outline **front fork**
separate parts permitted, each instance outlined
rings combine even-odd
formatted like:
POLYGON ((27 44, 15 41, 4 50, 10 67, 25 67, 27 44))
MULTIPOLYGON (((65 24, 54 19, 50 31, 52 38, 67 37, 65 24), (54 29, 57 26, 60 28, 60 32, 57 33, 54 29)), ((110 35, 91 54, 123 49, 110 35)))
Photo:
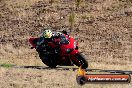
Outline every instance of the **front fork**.
POLYGON ((73 50, 71 53, 72 57, 70 58, 71 60, 79 65, 81 65, 80 61, 76 58, 76 55, 80 52, 77 50, 73 50))

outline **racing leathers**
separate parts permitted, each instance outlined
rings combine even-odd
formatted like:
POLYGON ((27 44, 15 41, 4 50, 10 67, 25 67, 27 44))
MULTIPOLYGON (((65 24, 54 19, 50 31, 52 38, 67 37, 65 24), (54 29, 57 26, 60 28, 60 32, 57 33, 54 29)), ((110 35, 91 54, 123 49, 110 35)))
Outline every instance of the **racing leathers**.
POLYGON ((59 47, 57 47, 59 44, 60 41, 59 40, 60 36, 63 35, 61 32, 54 32, 53 31, 52 36, 51 38, 46 38, 42 36, 41 35, 37 42, 37 46, 36 50, 39 52, 42 52, 45 48, 47 51, 45 52, 52 50, 58 51, 59 49, 59 47), (56 49, 53 49, 49 48, 48 43, 48 42, 52 42, 56 45, 57 45, 55 48, 56 49), (58 41, 54 41, 57 40, 58 39, 58 41))

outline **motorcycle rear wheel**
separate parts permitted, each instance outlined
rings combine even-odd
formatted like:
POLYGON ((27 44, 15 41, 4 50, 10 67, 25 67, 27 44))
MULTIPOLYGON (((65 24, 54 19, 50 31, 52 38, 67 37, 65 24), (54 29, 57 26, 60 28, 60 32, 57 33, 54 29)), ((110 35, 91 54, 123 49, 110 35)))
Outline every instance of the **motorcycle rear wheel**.
POLYGON ((45 55, 41 53, 42 54, 39 54, 40 59, 41 59, 44 64, 51 68, 56 68, 57 65, 55 59, 56 58, 52 58, 55 56, 51 55, 45 55))

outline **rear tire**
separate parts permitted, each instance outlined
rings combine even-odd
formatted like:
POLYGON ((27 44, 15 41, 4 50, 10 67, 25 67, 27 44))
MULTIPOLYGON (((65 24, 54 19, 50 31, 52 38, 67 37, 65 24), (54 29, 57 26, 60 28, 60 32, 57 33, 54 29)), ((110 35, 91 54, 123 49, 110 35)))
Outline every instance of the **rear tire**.
POLYGON ((76 60, 73 60, 73 63, 79 67, 82 66, 82 69, 86 69, 88 66, 88 62, 84 59, 86 58, 84 54, 80 53, 79 52, 76 56, 76 60))
POLYGON ((56 65, 55 59, 53 55, 49 55, 39 54, 39 56, 43 63, 50 67, 51 68, 56 68, 57 64, 56 65))

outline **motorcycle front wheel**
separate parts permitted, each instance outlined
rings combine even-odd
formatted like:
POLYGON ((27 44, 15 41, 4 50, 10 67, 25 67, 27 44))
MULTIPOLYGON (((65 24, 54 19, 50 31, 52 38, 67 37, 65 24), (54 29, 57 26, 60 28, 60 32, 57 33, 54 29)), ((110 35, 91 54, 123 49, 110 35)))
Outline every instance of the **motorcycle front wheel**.
POLYGON ((81 53, 79 53, 75 55, 77 56, 76 57, 73 61, 74 64, 79 67, 82 66, 83 69, 86 69, 88 67, 88 63, 85 58, 87 57, 83 54, 81 53))

